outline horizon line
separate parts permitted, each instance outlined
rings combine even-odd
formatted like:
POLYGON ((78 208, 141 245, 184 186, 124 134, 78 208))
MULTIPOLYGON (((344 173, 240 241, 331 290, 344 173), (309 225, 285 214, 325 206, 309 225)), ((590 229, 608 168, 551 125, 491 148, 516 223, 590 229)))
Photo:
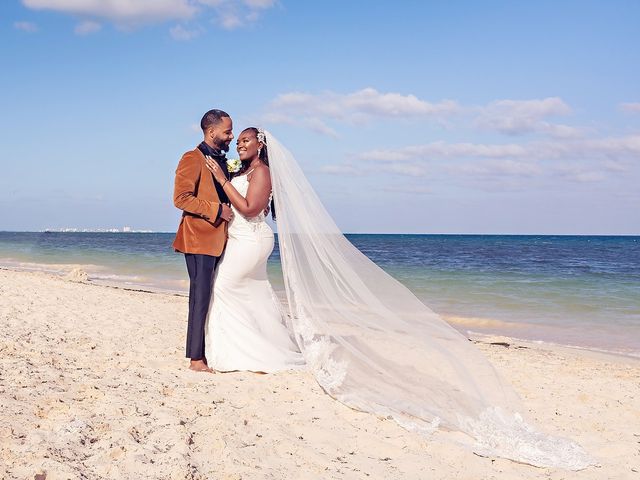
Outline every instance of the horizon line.
MULTIPOLYGON (((460 235, 471 236, 475 235, 498 236, 591 236, 614 237, 620 237, 624 236, 633 237, 640 236, 640 233, 498 233, 494 232, 490 233, 481 233, 467 232, 463 233, 439 232, 340 232, 344 235, 443 235, 460 235)), ((111 232, 102 230, 72 231, 54 231, 46 230, 0 230, 0 233, 47 233, 70 234, 76 233, 95 234, 175 234, 175 231, 150 230, 132 231, 125 231, 111 232)), ((278 231, 273 231, 276 236, 278 231)))

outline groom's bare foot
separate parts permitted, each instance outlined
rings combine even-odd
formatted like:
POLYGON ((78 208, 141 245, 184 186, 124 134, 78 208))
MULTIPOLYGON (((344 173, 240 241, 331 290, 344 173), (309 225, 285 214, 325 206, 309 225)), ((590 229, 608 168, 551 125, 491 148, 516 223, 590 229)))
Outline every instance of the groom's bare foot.
POLYGON ((207 365, 203 359, 198 359, 200 360, 191 360, 190 363, 189 369, 200 372, 214 373, 214 370, 207 365))

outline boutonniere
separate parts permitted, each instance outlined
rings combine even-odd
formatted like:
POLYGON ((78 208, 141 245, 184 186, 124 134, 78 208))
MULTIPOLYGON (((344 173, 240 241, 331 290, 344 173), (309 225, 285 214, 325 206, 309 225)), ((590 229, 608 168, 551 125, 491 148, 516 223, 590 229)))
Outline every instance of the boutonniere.
POLYGON ((242 165, 242 162, 238 159, 227 159, 226 163, 227 165, 227 169, 229 173, 236 173, 241 170, 240 169, 242 165))

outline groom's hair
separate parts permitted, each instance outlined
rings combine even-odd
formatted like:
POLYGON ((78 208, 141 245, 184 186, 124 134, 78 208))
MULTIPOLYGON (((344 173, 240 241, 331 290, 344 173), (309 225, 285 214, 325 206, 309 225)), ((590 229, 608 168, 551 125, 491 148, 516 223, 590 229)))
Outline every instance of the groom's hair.
POLYGON ((204 133, 207 129, 218 124, 225 116, 231 118, 229 114, 221 110, 216 109, 212 109, 205 113, 201 120, 200 125, 204 133))

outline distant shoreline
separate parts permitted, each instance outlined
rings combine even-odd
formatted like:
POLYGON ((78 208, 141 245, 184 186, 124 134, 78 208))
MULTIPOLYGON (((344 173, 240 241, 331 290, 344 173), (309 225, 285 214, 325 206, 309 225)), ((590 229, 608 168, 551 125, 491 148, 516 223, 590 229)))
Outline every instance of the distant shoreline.
MULTIPOLYGON (((608 234, 582 234, 554 233, 422 233, 400 232, 343 232, 344 236, 363 235, 396 235, 419 236, 458 236, 513 237, 640 237, 640 233, 608 234)), ((86 234, 175 234, 175 231, 134 230, 129 231, 103 230, 52 230, 46 229, 44 230, 0 230, 0 233, 35 233, 76 234, 80 233, 86 234)))

